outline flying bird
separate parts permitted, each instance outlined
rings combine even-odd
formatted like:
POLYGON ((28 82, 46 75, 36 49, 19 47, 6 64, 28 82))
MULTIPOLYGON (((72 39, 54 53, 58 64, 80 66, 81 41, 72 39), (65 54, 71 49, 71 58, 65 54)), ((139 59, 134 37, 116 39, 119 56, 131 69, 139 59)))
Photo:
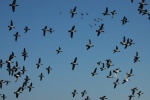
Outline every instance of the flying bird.
POLYGON ((112 73, 110 70, 108 77, 107 75, 107 78, 113 78, 112 73))
POLYGON ((87 94, 86 90, 85 89, 82 93, 81 91, 82 97, 86 94, 87 94))
POLYGON ((27 53, 25 48, 24 47, 22 54, 23 58, 24 56, 24 62, 26 59, 27 56, 28 58, 28 53, 27 53))
POLYGON ((106 64, 102 63, 102 67, 100 67, 101 71, 105 70, 106 68, 105 69, 105 65, 106 64))
POLYGON ((71 30, 67 31, 70 32, 70 37, 73 38, 73 35, 75 31, 76 33, 75 26, 76 25, 72 26, 71 30))
POLYGON ((72 70, 74 70, 76 64, 77 65, 78 65, 77 61, 77 57, 76 56, 73 62, 71 62, 72 66, 72 70))
POLYGON ((27 33, 30 29, 29 30, 28 26, 25 26, 24 31, 25 29, 25 33, 27 33))
POLYGON ((122 25, 127 24, 125 23, 129 22, 127 18, 127 17, 124 16, 122 20, 120 21, 122 21, 122 25))
POLYGON ((76 13, 77 15, 76 9, 76 5, 72 11, 72 9, 70 10, 71 16, 72 19, 76 13))
POLYGON ((42 65, 44 64, 41 63, 41 59, 40 57, 37 64, 36 62, 37 68, 37 69, 42 65))
POLYGON ((100 97, 101 100, 104 100, 108 98, 105 96, 100 97))
POLYGON ((52 69, 49 65, 46 69, 48 71, 48 75, 52 69))
POLYGON ((141 57, 138 56, 138 52, 136 52, 136 56, 134 56, 134 63, 135 63, 141 60, 138 59, 141 57))
POLYGON ((118 46, 116 46, 116 47, 113 51, 113 53, 120 52, 120 49, 119 51, 118 46))
POLYGON ((16 0, 13 0, 12 4, 10 4, 8 5, 12 7, 12 11, 15 12, 15 7, 18 6, 20 6, 16 4, 16 0))
POLYGON ((116 13, 117 15, 116 10, 114 10, 110 13, 112 14, 112 19, 116 13))
POLYGON ((89 38, 89 42, 86 46, 88 51, 91 47, 93 47, 95 46, 91 44, 91 40, 89 38))
POLYGON ((33 87, 34 88, 32 85, 32 81, 28 87, 29 89, 29 93, 33 87))
POLYGON ((129 79, 128 78, 128 73, 126 73, 126 77, 123 81, 122 84, 126 83, 127 82, 131 80, 129 79))
POLYGON ((20 37, 19 32, 15 32, 17 33, 12 36, 15 36, 15 40, 17 43, 18 37, 20 37))
POLYGON ((141 91, 140 91, 136 94, 138 94, 138 98, 140 98, 141 94, 145 94, 141 91))
POLYGON ((114 84, 114 90, 116 87, 119 83, 118 84, 119 79, 116 79, 116 82, 112 83, 114 84))
POLYGON ((40 81, 42 81, 43 76, 44 78, 43 73, 42 73, 38 76, 40 77, 40 81))
POLYGON ((23 93, 21 91, 21 87, 19 87, 17 91, 13 93, 16 94, 16 98, 18 98, 20 93, 23 93))
POLYGON ((61 51, 62 53, 61 47, 59 47, 56 51, 58 55, 61 51))
POLYGON ((103 14, 102 12, 103 16, 110 15, 109 13, 108 15, 108 7, 106 7, 106 9, 104 13, 103 14))
POLYGON ((14 26, 13 25, 13 21, 11 20, 9 27, 8 25, 9 31, 13 29, 14 28, 16 27, 14 26))
POLYGON ((97 71, 97 69, 96 67, 92 73, 91 71, 92 76, 99 74, 95 71, 97 71))
POLYGON ((102 31, 103 32, 104 32, 103 28, 104 30, 104 24, 101 24, 101 27, 100 25, 98 30, 96 30, 97 34, 98 37, 102 31))
POLYGON ((47 30, 47 26, 46 26, 42 29, 43 31, 43 36, 45 36, 47 30))
POLYGON ((115 73, 116 78, 118 78, 118 73, 122 71, 118 68, 114 70, 113 71, 114 75, 115 73))
POLYGON ((74 98, 76 94, 78 94, 76 90, 76 89, 72 92, 73 98, 74 98))

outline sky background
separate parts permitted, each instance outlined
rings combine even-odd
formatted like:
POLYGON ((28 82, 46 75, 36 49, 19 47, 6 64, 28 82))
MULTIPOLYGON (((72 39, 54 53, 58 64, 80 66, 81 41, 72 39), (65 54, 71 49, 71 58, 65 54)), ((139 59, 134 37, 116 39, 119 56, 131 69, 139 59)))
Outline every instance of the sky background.
MULTIPOLYGON (((14 93, 22 84, 26 74, 30 77, 29 83, 33 83, 34 88, 30 92, 26 88, 19 96, 18 100, 57 100, 61 99, 70 100, 84 100, 88 95, 93 100, 99 100, 100 97, 106 95, 109 100, 128 100, 128 96, 132 94, 131 89, 136 87, 144 93, 138 100, 146 100, 150 99, 149 85, 150 83, 149 73, 150 67, 149 59, 150 53, 150 47, 148 46, 150 42, 150 23, 147 15, 141 16, 136 9, 138 9, 140 0, 134 0, 134 4, 129 1, 131 0, 85 0, 61 0, 35 0, 17 0, 18 8, 17 6, 14 13, 9 5, 13 0, 0 0, 0 57, 5 63, 12 51, 17 56, 11 61, 16 62, 17 60, 21 71, 23 65, 27 70, 27 72, 19 78, 17 82, 15 82, 15 76, 9 76, 7 70, 7 64, 4 64, 0 71, 0 80, 10 80, 11 82, 7 87, 4 83, 2 89, 0 89, 0 94, 4 94, 7 96, 6 100, 17 100, 14 93), (118 74, 120 84, 114 90, 113 82, 117 81, 113 73, 114 78, 110 79, 106 78, 110 70, 112 71, 117 68, 120 68, 122 72, 118 74), (106 63, 105 59, 111 59, 114 66, 101 72, 99 68, 102 66, 97 66, 97 62, 100 61, 106 63), (120 43, 123 39, 123 35, 127 38, 131 38, 135 43, 126 49, 120 43), (127 71, 128 73, 132 67, 134 76, 129 78, 131 81, 124 84, 121 83, 125 77, 127 71), (115 9, 117 13, 112 19, 110 16, 103 16, 102 14, 105 10, 107 6, 109 13, 115 9), (44 38, 42 30, 46 25, 48 28, 52 27, 54 30, 53 34, 46 32, 46 36, 44 38), (97 36, 96 31, 103 22, 104 24, 104 32, 97 36), (68 32, 72 27, 74 24, 77 31, 74 34, 73 38, 70 38, 70 33, 68 32), (138 51, 141 62, 132 63, 135 55, 138 51), (86 51, 86 45, 90 38, 94 47, 86 51), (25 47, 29 57, 27 57, 25 62, 21 54, 25 47), (78 64, 73 71, 71 63, 76 56, 78 64), (71 19, 70 9, 73 9, 76 5, 76 10, 77 14, 71 19), (123 26, 121 21, 124 15, 128 18, 129 22, 124 25, 123 26), (11 20, 16 28, 9 31, 8 26, 11 20), (17 42, 15 42, 15 37, 12 35, 19 31, 20 36, 17 42), (37 70, 36 64, 41 57, 42 66, 37 70), (51 73, 48 75, 45 68, 49 66, 53 67, 51 73), (113 54, 113 50, 117 45, 121 52, 113 54), (96 67, 98 68, 96 76, 92 77, 91 73, 96 67), (58 55, 56 51, 60 45, 63 51, 63 52, 58 55), (25 35, 24 30, 25 25, 31 29, 25 35), (81 97, 81 92, 84 90, 88 91, 85 97, 81 97), (78 94, 73 98, 71 93, 76 89, 78 94), (41 82, 39 76, 42 71, 44 77, 41 82), (94 19, 101 18, 102 20, 98 22, 93 21, 94 19), (82 19, 81 13, 84 14, 82 19), (93 27, 89 27, 90 23, 93 27)), ((143 7, 150 11, 150 0, 145 0, 148 5, 143 7)), ((132 100, 137 100, 138 96, 136 92, 132 100)), ((14 67, 15 63, 10 66, 14 67)))

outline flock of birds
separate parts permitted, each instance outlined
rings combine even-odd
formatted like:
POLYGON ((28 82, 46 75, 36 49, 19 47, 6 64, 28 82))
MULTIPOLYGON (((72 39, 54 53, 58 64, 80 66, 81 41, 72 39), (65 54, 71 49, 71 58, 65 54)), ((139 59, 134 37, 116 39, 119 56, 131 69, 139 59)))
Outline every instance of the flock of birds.
MULTIPOLYGON (((11 61, 16 57, 13 51, 9 56, 8 61, 7 59, 5 63, 1 58, 0 61, 0 68, 4 67, 3 66, 3 64, 7 64, 7 68, 8 74, 14 77, 15 78, 15 82, 17 82, 20 77, 25 74, 26 70, 25 66, 22 67, 22 70, 19 66, 17 60, 12 68, 12 64, 15 62, 11 61)), ((30 93, 33 87, 34 89, 34 87, 31 81, 29 84, 29 80, 31 80, 27 74, 26 76, 23 83, 22 84, 14 93, 16 96, 16 98, 18 98, 20 93, 23 93, 24 89, 28 89, 30 93)), ((97 63, 98 66, 103 65, 99 68, 102 72, 103 71, 110 68, 112 66, 114 66, 111 59, 106 59, 106 63, 102 63, 101 61, 97 62, 97 63), (106 64, 106 68, 105 66, 106 64)), ((114 70, 109 72, 107 78, 113 78, 112 73, 114 73, 116 80, 117 81, 113 82, 114 88, 115 89, 119 83, 118 73, 122 71, 118 68, 117 68, 114 70)), ((148 9, 144 9, 144 6, 146 6, 145 0, 142 0, 139 4, 139 9, 138 7, 139 14, 146 15, 148 15, 148 19, 150 20, 150 15, 147 10, 148 9)), ((127 39, 124 35, 122 42, 121 40, 120 44, 125 47, 123 48, 126 49, 134 44, 135 44, 132 39, 128 38, 127 39)), ((131 89, 132 93, 132 94, 128 96, 129 98, 129 100, 131 100, 132 97, 135 97, 135 91, 137 91, 138 99, 142 93, 143 95, 143 93, 140 89, 139 92, 137 87, 135 87, 131 89)), ((125 78, 124 80, 123 78, 122 84, 126 84, 125 83, 130 81, 129 77, 134 77, 132 67, 129 72, 130 73, 126 73, 125 78)), ((108 7, 106 7, 106 9, 103 14, 103 16, 107 16, 111 15, 113 19, 115 15, 116 14, 117 14, 116 10, 115 10, 110 13, 108 13, 108 7)), ((98 37, 101 33, 104 32, 104 23, 102 23, 96 31, 98 37)), ((43 36, 45 36, 47 31, 51 33, 54 32, 53 28, 50 27, 48 30, 46 25, 42 30, 43 32, 43 36)), ((73 18, 77 13, 77 8, 75 5, 74 9, 72 9, 70 10, 71 18, 73 18)), ((75 70, 75 68, 78 64, 77 62, 77 58, 76 56, 72 62, 71 61, 72 69, 73 70, 75 70)), ((16 7, 20 5, 16 4, 16 0, 13 0, 12 4, 8 5, 12 7, 12 11, 15 12, 16 7)), ((73 38, 74 33, 78 31, 75 30, 75 24, 68 32, 70 33, 70 37, 73 38)), ((6 80, 0 80, 0 90, 5 82, 6 86, 12 81, 6 80)), ((135 63, 140 61, 140 58, 137 51, 136 53, 133 60, 134 64, 135 63)), ((28 56, 28 54, 26 50, 26 48, 24 48, 22 54, 24 61, 25 61, 28 56)), ((91 41, 90 38, 86 46, 88 50, 94 46, 91 41)), ((10 24, 8 27, 10 32, 15 27, 12 20, 11 19, 10 24)), ((36 64, 38 70, 43 64, 41 62, 41 58, 39 58, 36 64)), ((125 15, 121 21, 123 25, 129 22, 126 16, 125 15)), ((98 75, 97 70, 98 70, 97 66, 91 73, 92 76, 98 75)), ((13 35, 15 38, 16 43, 18 39, 19 36, 20 38, 19 32, 17 32, 13 35)), ((78 94, 76 89, 71 93, 73 98, 78 94)), ((121 52, 120 51, 117 45, 113 51, 113 53, 121 52)), ((52 69, 49 65, 46 69, 49 75, 52 69)), ((85 90, 81 92, 81 96, 84 97, 87 93, 87 91, 85 90)), ((26 34, 30 29, 28 26, 25 26, 24 30, 26 34)), ((62 52, 63 52, 60 46, 56 51, 57 53, 58 54, 62 52)), ((43 73, 40 73, 39 78, 39 79, 41 82, 43 77, 44 77, 43 73)), ((107 96, 101 96, 99 99, 103 100, 108 99, 107 96)), ((4 100, 6 99, 6 95, 4 94, 0 94, 2 99, 4 100)), ((90 97, 88 96, 84 99, 86 100, 90 100, 90 97)), ((95 21, 99 21, 103 19, 97 18, 99 19, 94 19, 95 21)), ((91 26, 93 25, 89 24, 90 27, 93 27, 91 26)), ((81 13, 81 16, 83 16, 83 13, 81 13)), ((130 1, 133 3, 133 0, 130 1)), ((88 15, 88 13, 85 14, 88 15)))

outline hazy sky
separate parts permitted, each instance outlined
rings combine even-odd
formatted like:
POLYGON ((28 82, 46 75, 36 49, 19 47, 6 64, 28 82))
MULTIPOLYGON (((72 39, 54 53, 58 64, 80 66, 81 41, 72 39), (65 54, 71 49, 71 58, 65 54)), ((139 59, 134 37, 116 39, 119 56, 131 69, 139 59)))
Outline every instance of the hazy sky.
MULTIPOLYGON (((30 92, 26 88, 19 96, 18 100, 57 100, 61 99, 66 100, 84 100, 88 95, 93 100, 99 100, 100 97, 106 95, 109 100, 128 100, 128 96, 132 94, 131 89, 137 86, 138 90, 135 92, 135 96, 131 100, 137 100, 138 98, 137 92, 141 90, 144 94, 138 100, 146 100, 150 99, 149 90, 150 78, 148 78, 150 75, 149 53, 150 49, 149 45, 150 41, 150 23, 147 15, 143 15, 139 14, 138 10, 140 0, 135 0, 132 4, 130 0, 35 0, 15 0, 18 5, 13 13, 10 5, 14 0, 0 0, 0 58, 4 62, 8 59, 11 52, 14 52, 16 58, 12 59, 13 63, 11 67, 15 66, 15 62, 17 61, 21 70, 23 65, 27 70, 27 72, 19 78, 17 82, 15 82, 15 77, 8 74, 7 68, 7 64, 4 64, 0 71, 0 80, 9 80, 12 82, 7 86, 3 82, 3 86, 0 90, 0 94, 4 94, 7 96, 6 100, 16 100, 14 92, 21 86, 24 81, 25 76, 28 75, 30 78, 28 85, 32 82, 34 87, 30 92), (106 78, 110 70, 112 71, 117 68, 120 68, 122 72, 118 73, 119 83, 115 90, 113 83, 117 80, 113 72, 112 74, 113 78, 111 79, 106 78), (123 36, 132 39, 135 43, 126 49, 119 43, 123 40, 123 36), (102 65, 97 65, 98 60, 104 63, 106 68, 106 59, 111 59, 114 66, 110 67, 103 71, 99 70, 102 65), (134 76, 130 77, 131 81, 124 84, 122 84, 123 80, 132 67, 134 76), (108 6, 108 13, 109 13, 116 9, 117 14, 112 18, 109 16, 102 16, 104 11, 108 6), (48 30, 51 26, 55 31, 51 34, 47 31, 44 38, 42 29, 46 26, 48 30), (103 22, 104 24, 104 33, 101 33, 98 37, 96 31, 103 22), (74 34, 73 38, 70 38, 70 33, 68 32, 72 27, 74 24, 77 31, 74 34), (78 64, 73 71, 71 63, 76 56, 78 64), (140 62, 133 63, 133 61, 137 51, 140 57, 140 62), (25 47, 28 54, 28 56, 24 62, 22 52, 25 47), (76 5, 76 13, 73 18, 71 18, 70 9, 73 9, 76 5), (86 50, 86 45, 88 44, 89 38, 94 46, 88 50, 86 50), (121 20, 125 15, 129 21, 123 26, 121 20), (9 26, 12 19, 15 28, 9 31, 8 24, 9 26), (16 43, 14 35, 12 35, 19 31, 20 36, 16 43), (113 54, 113 50, 117 45, 121 52, 113 54), (38 70, 36 64, 41 57, 41 63, 43 64, 38 70), (98 75, 92 76, 91 73, 97 67, 98 75), (49 75, 46 70, 47 66, 51 66, 52 70, 49 75), (58 55, 56 51, 60 46, 63 52, 58 55), (26 25, 31 29, 26 33, 23 32, 26 25), (79 93, 73 98, 71 93, 75 90, 79 93), (83 97, 81 97, 81 93, 84 89, 88 93, 83 97), (40 73, 43 73, 44 77, 41 82, 39 77, 40 73), (98 22, 93 20, 99 18, 103 19, 98 22), (84 15, 80 16, 82 12, 84 15), (92 28, 88 25, 92 25, 92 28)), ((143 7, 150 12, 150 0, 144 0, 148 5, 143 7)))

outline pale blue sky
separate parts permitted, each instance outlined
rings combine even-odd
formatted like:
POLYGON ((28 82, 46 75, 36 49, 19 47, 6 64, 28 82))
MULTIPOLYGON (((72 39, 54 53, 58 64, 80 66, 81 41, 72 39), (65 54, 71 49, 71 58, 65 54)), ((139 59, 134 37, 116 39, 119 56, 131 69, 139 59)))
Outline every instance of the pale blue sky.
MULTIPOLYGON (((19 81, 15 83, 15 76, 9 76, 6 70, 7 66, 5 63, 0 70, 0 80, 10 80, 11 82, 7 87, 4 83, 2 89, 0 89, 0 94, 4 94, 7 96, 6 100, 17 100, 14 93, 22 84, 26 74, 32 79, 28 82, 32 82, 34 87, 29 94, 27 89, 20 94, 18 100, 56 100, 60 99, 69 100, 84 100, 88 95, 93 100, 99 100, 100 97, 106 95, 109 100, 128 100, 128 96, 132 93, 130 89, 136 87, 145 93, 141 96, 139 100, 146 100, 150 99, 149 90, 150 79, 148 77, 150 76, 149 72, 150 68, 149 59, 149 55, 150 47, 148 46, 150 42, 149 38, 150 36, 150 23, 147 15, 141 16, 136 9, 138 9, 140 0, 134 0, 134 3, 131 3, 130 0, 63 0, 35 0, 17 0, 18 7, 16 7, 15 12, 12 12, 11 7, 8 5, 12 3, 12 0, 0 0, 0 42, 0 58, 5 62, 13 50, 16 56, 13 60, 14 62, 18 61, 19 67, 25 66, 28 71, 17 80, 19 81), (119 67, 123 71, 118 74, 120 84, 114 90, 113 83, 116 79, 113 73, 113 79, 107 79, 106 77, 109 73, 109 72, 119 67), (106 64, 105 60, 110 58, 115 66, 114 66, 101 72, 99 68, 102 67, 96 64, 99 60, 106 64), (133 39, 135 43, 126 49, 120 43, 124 37, 133 39), (129 72, 132 67, 134 76, 130 78, 131 81, 124 84, 121 84, 127 72, 129 72), (107 6, 109 12, 116 10, 117 14, 112 18, 109 16, 103 16, 102 14, 105 10, 107 6), (42 30, 47 24, 48 30, 51 26, 55 31, 51 34, 47 32, 44 38, 42 30), (98 38, 96 31, 103 22, 104 24, 104 31, 98 38), (71 39, 69 31, 74 24, 77 31, 71 39), (139 54, 141 62, 133 63, 133 60, 137 50, 139 54), (21 54, 25 47, 29 57, 28 56, 24 62, 21 54), (86 51, 86 45, 90 38, 94 47, 86 51), (77 62, 80 64, 76 66, 73 72, 71 62, 77 57, 77 62), (76 5, 76 10, 77 14, 71 19, 70 9, 73 9, 76 5), (121 21, 124 15, 128 18, 129 22, 124 25, 123 26, 121 21), (16 28, 9 31, 8 26, 12 20, 16 28), (38 69, 36 67, 39 57, 41 57, 42 66, 38 69), (13 35, 17 32, 21 35, 16 43, 13 35), (48 75, 45 68, 49 66, 53 67, 51 73, 48 75), (92 77, 91 72, 97 67, 98 75, 92 77), (113 54, 113 50, 117 45, 121 52, 119 53, 113 54), (59 46, 62 48, 63 52, 59 54, 55 53, 59 46), (78 94, 73 98, 71 93, 76 88, 78 94), (25 34, 23 29, 26 25, 31 29, 25 34), (87 90, 87 95, 81 98, 81 93, 83 90, 87 90), (44 77, 41 82, 39 76, 42 71, 44 77), (102 18, 101 22, 96 22, 93 19, 102 18), (83 13, 83 19, 81 19, 81 13, 83 13), (90 15, 85 15, 86 12, 90 15), (88 25, 91 24, 92 28, 88 25), (93 25, 96 23, 96 26, 93 25)), ((143 8, 150 11, 149 0, 144 1, 149 4, 143 8)), ((132 100, 138 100, 137 92, 132 100)), ((14 67, 15 63, 10 66, 14 67)))

